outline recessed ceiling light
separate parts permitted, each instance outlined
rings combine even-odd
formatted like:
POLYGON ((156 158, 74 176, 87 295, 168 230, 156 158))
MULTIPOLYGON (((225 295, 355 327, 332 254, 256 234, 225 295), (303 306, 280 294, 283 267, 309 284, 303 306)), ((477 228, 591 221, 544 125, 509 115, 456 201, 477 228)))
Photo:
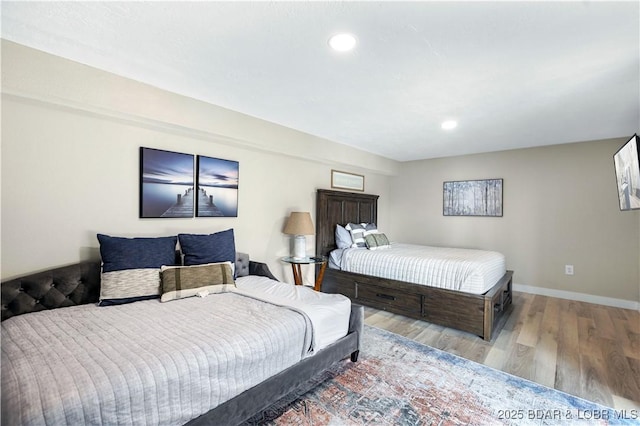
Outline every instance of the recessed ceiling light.
POLYGON ((451 130, 457 127, 457 122, 454 120, 448 120, 443 122, 442 121, 441 127, 442 129, 447 130, 451 130))
POLYGON ((356 38, 351 34, 345 33, 341 33, 335 35, 330 38, 328 42, 331 48, 335 50, 340 52, 352 50, 356 44, 356 38))

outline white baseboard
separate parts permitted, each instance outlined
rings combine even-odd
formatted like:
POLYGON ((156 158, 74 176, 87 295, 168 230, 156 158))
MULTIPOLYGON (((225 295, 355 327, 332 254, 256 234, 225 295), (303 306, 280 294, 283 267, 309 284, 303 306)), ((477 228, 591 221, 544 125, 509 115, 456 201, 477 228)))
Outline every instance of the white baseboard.
POLYGON ((515 291, 527 293, 547 296, 578 301, 615 307, 634 310, 640 310, 640 302, 628 300, 605 297, 582 293, 551 289, 539 287, 517 284, 513 284, 513 290, 515 291))

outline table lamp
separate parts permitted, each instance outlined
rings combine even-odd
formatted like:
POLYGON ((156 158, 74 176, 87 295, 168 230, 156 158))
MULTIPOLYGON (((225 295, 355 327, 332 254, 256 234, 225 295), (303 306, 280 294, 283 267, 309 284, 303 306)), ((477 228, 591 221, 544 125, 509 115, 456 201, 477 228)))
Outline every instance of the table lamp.
POLYGON ((313 235, 315 231, 309 212, 292 212, 287 222, 283 232, 286 234, 295 235, 294 240, 294 251, 293 255, 294 259, 301 259, 306 258, 306 239, 305 235, 313 235))

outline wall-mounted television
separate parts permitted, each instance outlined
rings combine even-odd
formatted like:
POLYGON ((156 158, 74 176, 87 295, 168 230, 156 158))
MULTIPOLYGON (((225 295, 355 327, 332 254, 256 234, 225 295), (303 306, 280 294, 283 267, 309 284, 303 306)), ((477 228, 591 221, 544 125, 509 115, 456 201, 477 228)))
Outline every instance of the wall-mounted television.
POLYGON ((639 161, 640 153, 639 149, 640 145, 638 136, 635 134, 613 155, 616 175, 620 211, 640 209, 640 165, 639 161))

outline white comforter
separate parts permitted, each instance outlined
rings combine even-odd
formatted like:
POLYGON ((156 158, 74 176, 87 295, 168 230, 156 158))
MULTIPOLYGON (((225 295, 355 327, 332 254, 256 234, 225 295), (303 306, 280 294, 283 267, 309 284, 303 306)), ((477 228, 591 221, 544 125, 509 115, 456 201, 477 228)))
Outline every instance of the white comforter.
POLYGON ((230 293, 183 299, 164 303, 154 300, 109 307, 86 305, 17 316, 2 322, 2 423, 8 425, 33 424, 41 425, 118 424, 182 424, 228 400, 256 384, 294 364, 314 350, 310 316, 302 313, 307 308, 301 303, 292 310, 259 301, 255 290, 251 297, 230 293))
POLYGON ((333 261, 340 266, 341 270, 373 276, 476 294, 483 294, 493 286, 506 273, 506 262, 503 254, 493 251, 452 248, 433 247, 400 243, 392 243, 389 248, 379 250, 355 249, 346 249, 340 253, 331 254, 333 261))

